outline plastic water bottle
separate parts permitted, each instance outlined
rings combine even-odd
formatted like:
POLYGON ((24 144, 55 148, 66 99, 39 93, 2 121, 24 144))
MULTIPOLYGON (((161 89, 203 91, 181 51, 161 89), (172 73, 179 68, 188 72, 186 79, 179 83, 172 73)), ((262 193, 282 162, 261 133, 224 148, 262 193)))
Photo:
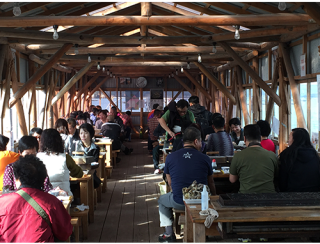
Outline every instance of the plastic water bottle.
POLYGON ((209 197, 208 194, 206 186, 204 184, 203 191, 201 193, 201 210, 207 210, 208 208, 209 197))

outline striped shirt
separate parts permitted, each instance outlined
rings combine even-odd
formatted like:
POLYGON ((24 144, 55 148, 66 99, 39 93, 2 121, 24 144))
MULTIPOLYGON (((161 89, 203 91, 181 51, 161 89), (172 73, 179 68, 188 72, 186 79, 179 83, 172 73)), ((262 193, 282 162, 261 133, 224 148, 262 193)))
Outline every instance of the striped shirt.
POLYGON ((210 134, 208 140, 207 148, 207 152, 215 151, 219 151, 219 156, 230 156, 234 155, 234 149, 230 135, 224 131, 219 131, 216 133, 210 134))

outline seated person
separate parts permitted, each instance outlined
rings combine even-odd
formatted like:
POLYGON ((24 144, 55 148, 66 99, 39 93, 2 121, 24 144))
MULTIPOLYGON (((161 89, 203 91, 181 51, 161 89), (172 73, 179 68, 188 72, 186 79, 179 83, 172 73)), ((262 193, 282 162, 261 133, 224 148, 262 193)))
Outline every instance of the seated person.
POLYGON ((282 151, 279 157, 280 161, 279 172, 279 187, 280 191, 285 192, 316 192, 320 191, 319 157, 317 152, 314 148, 310 141, 309 133, 305 129, 301 128, 297 128, 292 130, 289 137, 289 147, 282 151))
POLYGON ((6 166, 14 162, 19 159, 19 154, 14 152, 10 151, 7 150, 7 145, 9 141, 9 138, 5 136, 1 135, 0 136, 0 191, 2 191, 3 185, 3 178, 6 166))
POLYGON ((213 120, 218 116, 223 116, 219 113, 213 113, 212 115, 212 119, 211 126, 207 128, 204 132, 206 136, 205 139, 205 141, 207 141, 209 137, 210 134, 215 133, 214 129, 213 120))
POLYGON ((277 158, 275 154, 262 148, 260 143, 261 139, 260 127, 256 124, 251 124, 244 127, 244 141, 247 147, 247 148, 235 154, 231 163, 229 179, 231 183, 235 183, 238 179, 240 183, 240 188, 239 193, 276 193, 275 189, 274 180, 278 173, 278 162, 277 158))
POLYGON ((148 140, 148 148, 149 152, 152 152, 153 150, 153 143, 157 141, 158 139, 158 137, 153 134, 155 130, 158 126, 159 124, 159 120, 161 116, 161 111, 156 109, 153 114, 154 116, 148 120, 147 124, 148 124, 149 131, 148 140))
POLYGON ((82 168, 78 166, 70 155, 64 153, 64 146, 60 135, 58 131, 54 129, 47 129, 43 131, 40 141, 40 151, 36 156, 42 161, 43 161, 47 169, 48 175, 53 188, 55 188, 58 186, 63 190, 67 192, 69 196, 73 196, 70 188, 69 176, 77 178, 82 178, 83 174, 82 168))
POLYGON ((90 114, 90 120, 92 121, 93 125, 95 125, 97 117, 99 111, 95 106, 94 108, 93 106, 92 111, 90 114))
POLYGON ((79 126, 84 123, 87 123, 87 118, 85 114, 84 116, 83 112, 81 115, 80 113, 77 117, 77 122, 79 126))
POLYGON ((125 128, 124 127, 123 121, 120 117, 117 111, 117 108, 114 106, 111 108, 110 115, 113 115, 114 119, 114 123, 120 124, 119 125, 121 129, 121 133, 124 133, 125 128))
POLYGON ((107 123, 103 124, 102 129, 101 127, 101 132, 103 136, 111 138, 113 140, 112 144, 112 148, 113 150, 117 150, 121 149, 126 155, 129 155, 131 153, 130 149, 126 147, 122 144, 120 140, 121 126, 117 123, 114 122, 115 120, 113 115, 108 115, 107 118, 107 123))
POLYGON ((67 139, 69 134, 68 125, 67 121, 65 119, 59 118, 55 123, 55 124, 54 128, 59 132, 64 144, 65 144, 65 143, 67 139))
POLYGON ((94 131, 93 126, 87 123, 83 123, 79 128, 80 134, 80 139, 81 139, 76 145, 75 151, 78 152, 85 152, 83 153, 87 156, 92 156, 94 157, 94 161, 98 163, 99 159, 100 148, 97 146, 95 144, 92 140, 92 139, 94 136, 94 131))
POLYGON ((231 132, 231 137, 233 142, 238 145, 240 141, 244 141, 244 136, 243 129, 241 127, 241 123, 239 119, 237 118, 233 118, 229 120, 229 124, 231 132))
MULTIPOLYGON (((162 147, 163 146, 160 146, 158 141, 155 141, 153 144, 153 150, 152 152, 153 156, 154 170, 155 168, 154 174, 158 174, 162 173, 159 168, 159 152, 162 147)), ((162 128, 160 124, 158 124, 158 125, 154 131, 153 130, 153 135, 158 138, 164 134, 165 134, 165 130, 162 128)))
POLYGON ((43 130, 41 128, 35 127, 31 129, 29 135, 30 136, 36 137, 39 143, 40 140, 40 136, 41 138, 42 132, 43 130))
POLYGON ((100 119, 96 121, 95 128, 96 129, 101 129, 102 125, 105 123, 107 123, 108 110, 101 110, 98 115, 100 119))
POLYGON ((265 149, 272 152, 276 153, 275 150, 275 146, 272 140, 268 139, 269 134, 270 136, 271 130, 270 125, 267 121, 261 120, 260 120, 256 123, 259 125, 261 133, 261 146, 265 149))
POLYGON ((131 140, 131 130, 134 130, 134 127, 132 121, 131 115, 131 111, 125 111, 127 112, 119 117, 123 120, 123 121, 125 133, 125 139, 128 139, 129 143, 131 140))
POLYGON ((211 161, 208 156, 198 151, 201 149, 201 133, 197 128, 189 127, 185 129, 183 137, 184 144, 184 148, 172 153, 167 156, 164 171, 169 184, 171 186, 172 192, 160 196, 158 201, 159 205, 160 225, 161 227, 165 227, 165 233, 159 236, 159 242, 174 242, 176 239, 172 226, 173 222, 173 215, 172 208, 182 210, 186 209, 183 202, 182 188, 190 186, 195 179, 198 182, 209 186, 212 195, 216 194, 215 186, 213 176, 213 171, 211 161))
MULTIPOLYGON (((23 136, 19 141, 18 147, 19 153, 22 157, 26 156, 27 155, 32 155, 36 156, 38 149, 39 145, 37 140, 35 137, 29 136, 23 136)), ((8 165, 7 166, 5 170, 3 180, 3 187, 11 191, 17 190, 16 181, 15 176, 14 178, 13 165, 17 162, 15 162, 8 165)), ((46 192, 50 191, 53 188, 50 182, 48 175, 47 176, 44 181, 44 186, 43 190, 46 192)))
POLYGON ((77 128, 76 127, 76 123, 75 119, 71 118, 67 119, 69 133, 68 137, 65 142, 65 152, 71 155, 72 155, 72 152, 75 151, 75 147, 78 140, 79 142, 80 138, 79 133, 77 128))
POLYGON ((207 151, 210 152, 215 151, 219 151, 219 156, 230 156, 234 155, 234 149, 230 135, 225 131, 225 119, 221 116, 217 116, 213 121, 214 129, 215 133, 209 135, 207 147, 207 151))
POLYGON ((42 191, 44 185, 44 181, 47 175, 46 168, 42 161, 33 155, 26 155, 25 157, 21 157, 13 166, 17 186, 34 199, 40 206, 48 216, 51 226, 46 223, 45 219, 41 217, 31 204, 24 199, 23 197, 16 193, 3 194, 0 198, 0 221, 1 225, 0 232, 0 242, 22 242, 26 243, 45 242, 54 242, 55 240, 66 241, 72 233, 73 227, 71 224, 71 218, 61 201, 54 196, 42 191))

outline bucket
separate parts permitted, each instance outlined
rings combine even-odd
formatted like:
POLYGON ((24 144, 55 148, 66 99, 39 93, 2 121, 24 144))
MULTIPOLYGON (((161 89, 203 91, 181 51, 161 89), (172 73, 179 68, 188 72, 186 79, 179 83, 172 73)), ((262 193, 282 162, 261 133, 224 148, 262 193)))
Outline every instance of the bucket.
POLYGON ((159 183, 158 184, 158 185, 160 189, 160 195, 163 195, 167 193, 166 187, 166 183, 163 181, 159 183))

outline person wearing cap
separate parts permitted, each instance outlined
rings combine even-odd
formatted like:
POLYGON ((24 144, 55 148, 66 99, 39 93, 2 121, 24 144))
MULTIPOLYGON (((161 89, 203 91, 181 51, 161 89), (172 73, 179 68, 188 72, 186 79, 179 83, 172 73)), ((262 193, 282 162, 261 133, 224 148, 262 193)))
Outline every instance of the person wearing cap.
POLYGON ((126 111, 126 113, 122 115, 120 115, 121 120, 122 119, 125 130, 125 139, 128 139, 129 143, 131 140, 131 130, 135 129, 134 128, 131 117, 131 111, 126 111))
POLYGON ((154 104, 153 103, 153 108, 151 112, 149 112, 147 119, 148 120, 153 117, 154 112, 157 108, 159 105, 158 103, 154 104))

